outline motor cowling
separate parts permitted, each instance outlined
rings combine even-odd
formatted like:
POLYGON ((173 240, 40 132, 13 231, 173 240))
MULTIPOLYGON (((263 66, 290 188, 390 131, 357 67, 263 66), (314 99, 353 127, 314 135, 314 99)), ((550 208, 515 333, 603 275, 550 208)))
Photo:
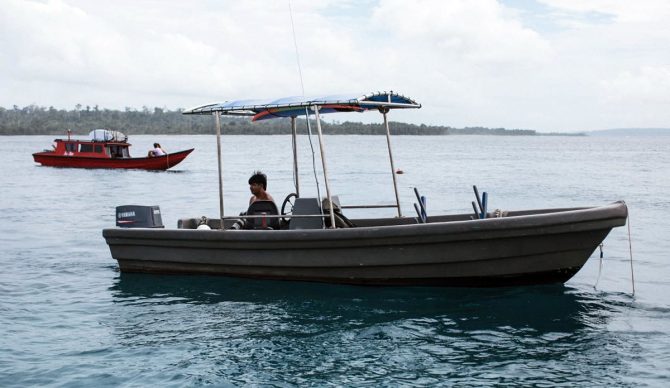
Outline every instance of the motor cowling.
POLYGON ((124 205, 116 207, 116 226, 126 228, 164 228, 164 227, 159 206, 124 205))

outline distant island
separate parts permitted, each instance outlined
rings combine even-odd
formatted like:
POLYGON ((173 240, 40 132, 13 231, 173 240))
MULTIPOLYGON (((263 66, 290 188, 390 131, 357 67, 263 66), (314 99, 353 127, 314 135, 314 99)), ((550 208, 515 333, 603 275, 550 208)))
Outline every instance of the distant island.
MULTIPOLYGON (((120 131, 130 135, 137 134, 214 134, 213 121, 210 116, 192 115, 183 115, 181 109, 171 110, 156 107, 152 109, 144 107, 140 110, 128 108, 121 110, 103 109, 97 106, 85 106, 77 105, 72 111, 31 105, 21 108, 15 105, 12 109, 0 108, 0 135, 62 135, 68 128, 76 135, 84 135, 97 128, 106 128, 120 131)), ((420 125, 397 122, 390 122, 391 133, 398 135, 487 135, 510 136, 583 136, 583 133, 539 133, 534 130, 477 127, 455 128, 447 126, 436 126, 420 125)), ((224 117, 222 121, 222 132, 228 135, 250 135, 291 134, 289 119, 270 120, 253 123, 247 118, 236 118, 224 117)), ((386 133, 383 124, 368 124, 346 121, 334 123, 324 122, 322 126, 325 134, 352 134, 381 135, 386 133)), ((304 118, 299 125, 301 133, 305 132, 304 118)))
POLYGON ((589 136, 670 136, 670 128, 616 128, 614 129, 610 129, 590 131, 586 133, 589 136))

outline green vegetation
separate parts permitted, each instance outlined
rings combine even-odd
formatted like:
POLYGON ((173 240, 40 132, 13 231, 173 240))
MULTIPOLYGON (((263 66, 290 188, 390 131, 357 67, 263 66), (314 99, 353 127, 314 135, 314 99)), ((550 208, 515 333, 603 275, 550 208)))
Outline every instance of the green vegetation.
MULTIPOLYGON (((118 130, 129 135, 138 134, 213 134, 215 131, 212 117, 205 115, 183 115, 181 110, 168 110, 156 107, 151 110, 145 106, 141 111, 127 108, 124 111, 77 105, 74 110, 62 110, 31 105, 23 108, 15 106, 11 109, 0 108, 0 135, 60 135, 70 128, 74 134, 83 135, 94 129, 103 128, 118 130)), ((392 134, 408 135, 539 135, 533 130, 473 127, 459 129, 446 126, 435 126, 419 125, 396 122, 391 122, 390 126, 392 134)), ((290 134, 290 119, 269 120, 252 123, 249 118, 222 118, 222 130, 224 134, 290 134)), ((366 124, 348 121, 340 123, 323 123, 322 127, 325 134, 358 134, 374 135, 386 133, 383 124, 366 124)), ((300 133, 305 133, 305 120, 299 120, 298 126, 300 133)))

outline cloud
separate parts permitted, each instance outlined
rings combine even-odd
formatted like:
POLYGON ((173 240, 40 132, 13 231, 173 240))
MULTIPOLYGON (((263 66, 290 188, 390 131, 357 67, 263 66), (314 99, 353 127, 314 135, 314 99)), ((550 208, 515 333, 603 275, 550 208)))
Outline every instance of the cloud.
POLYGON ((495 122, 491 114, 518 89, 517 81, 519 77, 541 71, 542 67, 549 63, 554 54, 550 45, 536 32, 523 26, 515 14, 494 1, 452 1, 446 2, 430 1, 405 2, 401 1, 382 1, 375 9, 372 16, 373 26, 378 30, 388 31, 390 43, 378 62, 389 77, 400 78, 402 84, 406 84, 413 88, 417 98, 426 102, 422 115, 434 123, 447 122, 453 126, 506 125, 512 122, 506 118, 495 122))
POLYGON ((557 10, 573 13, 573 16, 588 14, 598 14, 609 15, 615 18, 617 22, 626 23, 666 22, 670 12, 670 3, 664 0, 623 1, 619 0, 593 0, 589 1, 573 0, 537 0, 557 10))
POLYGON ((602 93, 602 105, 608 107, 617 107, 617 109, 607 112, 617 120, 621 127, 632 127, 639 126, 639 122, 650 123, 649 127, 663 127, 661 120, 668 122, 667 108, 670 104, 670 64, 663 66, 646 66, 634 71, 624 71, 611 78, 601 81, 602 93))
POLYGON ((627 101, 631 98, 639 100, 640 102, 665 104, 666 106, 670 106, 670 73, 670 64, 661 67, 655 66, 645 66, 635 72, 631 72, 627 71, 620 73, 614 78, 602 81, 602 85, 606 96, 615 102, 627 101))
MULTIPOLYGON (((578 130, 621 126, 621 120, 636 126, 668 126, 670 113, 661 108, 670 92, 667 82, 670 4, 654 0, 636 2, 545 0, 534 2, 440 0, 326 1, 291 0, 291 5, 304 86, 306 94, 330 94, 395 89, 417 99, 425 107, 419 112, 403 112, 391 119, 430 124, 564 130, 578 130), (633 105, 637 114, 622 116, 618 112, 629 111, 633 105)), ((183 107, 230 99, 272 97, 301 94, 301 86, 288 3, 260 1, 104 1, 60 0, 32 1, 6 0, 0 12, 0 106, 35 104, 70 108, 78 103, 113 108, 150 106, 183 107)), ((337 119, 367 120, 362 115, 337 119)))
POLYGON ((552 54, 546 42, 533 30, 526 28, 499 4, 492 0, 475 2, 460 0, 444 2, 434 1, 418 1, 410 2, 393 0, 380 2, 372 17, 373 23, 379 28, 387 29, 394 38, 403 42, 404 47, 408 47, 409 42, 421 47, 429 47, 435 56, 445 58, 457 58, 470 64, 493 64, 516 63, 528 61, 543 62, 552 54))
MULTIPOLYGON (((243 97, 262 89, 267 93, 282 95, 287 90, 300 94, 294 45, 290 28, 288 4, 255 1, 214 3, 214 9, 203 2, 196 7, 180 2, 142 2, 120 1, 91 4, 55 0, 43 2, 10 1, 3 17, 3 36, 19 38, 3 41, 3 68, 10 70, 12 80, 17 86, 42 82, 55 86, 70 87, 74 84, 99 89, 99 95, 92 98, 104 104, 111 102, 126 94, 130 105, 161 95, 174 96, 206 96, 217 99, 225 95, 243 97)), ((315 6, 308 2, 297 2, 296 16, 303 21, 296 26, 302 32, 300 43, 306 47, 303 54, 305 78, 314 89, 325 83, 342 84, 338 70, 360 66, 349 37, 317 12, 328 2, 315 6)))
POLYGON ((556 21, 563 23, 564 29, 551 37, 552 46, 557 50, 558 63, 552 70, 556 75, 566 80, 560 92, 562 98, 561 105, 571 108, 574 118, 569 125, 585 129, 629 126, 666 127, 670 124, 670 113, 661 107, 667 105, 670 88, 667 77, 670 66, 670 53, 664 49, 670 42, 670 25, 666 24, 670 13, 670 3, 651 0, 636 2, 604 1, 583 2, 560 0, 542 0, 549 5, 556 21))

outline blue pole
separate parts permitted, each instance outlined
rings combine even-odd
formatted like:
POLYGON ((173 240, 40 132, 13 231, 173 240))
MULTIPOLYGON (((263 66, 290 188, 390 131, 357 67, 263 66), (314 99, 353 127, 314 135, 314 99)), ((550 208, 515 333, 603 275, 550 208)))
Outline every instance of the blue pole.
POLYGON ((418 188, 414 188, 414 192, 418 201, 419 205, 421 211, 417 210, 417 212, 421 218, 424 214, 428 214, 426 213, 425 204, 425 198, 422 202, 422 197, 419 193, 417 189, 418 188))
MULTIPOLYGON (((480 210, 476 211, 479 215, 481 213, 483 208, 482 205, 482 201, 480 196, 476 185, 473 185, 473 189, 476 197, 477 203, 479 205, 479 209, 480 210)), ((481 218, 480 216, 479 218, 481 218)))
POLYGON ((413 204, 416 211, 419 216, 418 219, 420 223, 425 223, 424 219, 423 218, 421 215, 421 211, 419 207, 415 202, 414 204, 413 204))
POLYGON ((421 211, 422 209, 421 217, 423 218, 423 222, 426 223, 427 221, 426 202, 426 198, 425 196, 421 196, 421 211))

